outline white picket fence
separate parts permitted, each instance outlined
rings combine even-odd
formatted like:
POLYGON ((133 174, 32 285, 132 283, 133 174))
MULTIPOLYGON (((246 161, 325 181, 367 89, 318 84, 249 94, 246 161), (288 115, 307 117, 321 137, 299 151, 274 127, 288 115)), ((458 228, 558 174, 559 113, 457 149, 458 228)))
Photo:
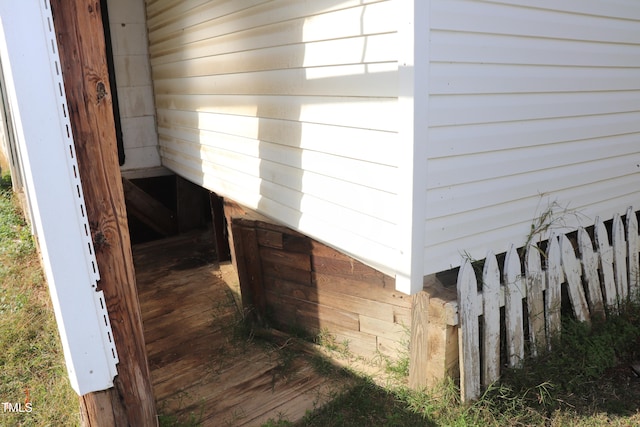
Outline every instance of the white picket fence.
POLYGON ((479 284, 471 260, 466 260, 460 269, 457 282, 460 341, 460 366, 462 399, 467 401, 477 399, 483 389, 500 377, 500 354, 501 306, 506 310, 504 315, 508 366, 519 367, 527 355, 535 357, 540 350, 551 350, 551 337, 561 333, 561 287, 566 285, 573 313, 577 319, 588 323, 593 316, 603 316, 617 309, 620 302, 639 292, 639 263, 640 241, 635 211, 630 207, 626 215, 626 229, 619 214, 613 220, 611 241, 602 219, 597 219, 594 226, 595 248, 588 232, 583 228, 577 229, 577 250, 566 235, 552 235, 548 241, 545 255, 534 243, 524 251, 523 261, 513 244, 506 255, 502 275, 496 257, 492 252, 487 255, 479 284), (529 354, 525 354, 525 340, 529 339, 529 354), (525 321, 528 321, 528 337, 525 338, 525 321))

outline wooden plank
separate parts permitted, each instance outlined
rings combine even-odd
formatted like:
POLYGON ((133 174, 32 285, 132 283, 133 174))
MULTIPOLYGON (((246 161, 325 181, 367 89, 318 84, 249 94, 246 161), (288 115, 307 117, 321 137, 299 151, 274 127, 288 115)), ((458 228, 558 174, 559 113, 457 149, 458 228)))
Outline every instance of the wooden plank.
POLYGON ((581 267, 575 255, 574 248, 566 235, 562 235, 560 238, 561 259, 564 273, 566 277, 569 297, 576 319, 582 322, 590 323, 590 315, 582 284, 582 276, 581 267))
POLYGON ((293 296, 300 299, 325 306, 335 308, 347 312, 364 315, 388 322, 393 323, 395 318, 394 306, 369 299, 357 297, 338 292, 321 291, 311 286, 301 284, 273 277, 265 278, 266 287, 271 291, 293 296))
POLYGON ((524 362, 524 320, 522 303, 525 291, 520 259, 515 246, 511 245, 510 249, 507 253, 505 260, 504 275, 505 297, 505 311, 506 335, 509 365, 511 367, 521 367, 524 362))
POLYGON ((623 301, 627 299, 629 294, 628 289, 627 256, 627 243, 625 240, 625 233, 623 224, 620 215, 616 214, 613 219, 612 234, 613 247, 614 269, 614 278, 619 300, 623 301))
POLYGON ((600 218, 596 217, 594 228, 594 233, 599 255, 599 265, 602 278, 602 287, 607 308, 617 310, 618 297, 614 278, 613 263, 613 250, 609 243, 609 238, 607 230, 604 224, 600 218))
POLYGON ((284 266, 311 272, 311 262, 309 254, 286 252, 288 251, 267 247, 257 247, 263 265, 267 265, 284 266))
POLYGON ((386 321, 360 314, 359 316, 360 322, 360 332, 365 333, 379 337, 383 337, 398 342, 408 342, 410 332, 408 328, 393 322, 386 321))
POLYGON ((256 228, 261 229, 279 232, 285 235, 287 234, 292 236, 296 236, 302 238, 306 237, 305 235, 283 225, 277 224, 273 222, 269 222, 265 219, 260 219, 265 217, 260 216, 262 215, 257 214, 256 223, 256 228))
POLYGON ((279 265, 271 263, 267 263, 262 265, 264 277, 278 278, 298 283, 307 285, 311 283, 311 272, 304 270, 298 269, 284 265, 279 265))
POLYGON ((395 323, 407 327, 411 326, 411 308, 395 306, 392 307, 394 316, 393 322, 395 323))
POLYGON ((481 309, 478 302, 477 287, 477 281, 471 262, 467 259, 460 269, 457 281, 458 302, 460 306, 459 315, 460 333, 461 339, 460 358, 461 362, 460 383, 462 400, 466 402, 479 398, 480 393, 480 368, 479 345, 479 330, 478 319, 481 309))
POLYGON ((629 207, 626 214, 627 235, 628 253, 628 278, 630 298, 635 299, 639 297, 640 287, 640 240, 638 222, 636 214, 634 211, 633 207, 629 207))
MULTIPOLYGON (((418 324, 422 324, 423 332, 420 336, 415 336, 416 327, 412 324, 412 329, 410 347, 410 379, 413 389, 438 386, 446 377, 458 378, 460 374, 458 328, 450 325, 450 314, 447 309, 447 305, 452 301, 457 301, 456 289, 445 287, 433 274, 424 278, 424 292, 423 296, 429 299, 419 304, 427 304, 426 313, 422 314, 418 324)), ((416 310, 425 310, 414 303, 412 310, 412 322, 414 322, 416 310)))
POLYGON ((307 236, 290 233, 283 234, 283 249, 290 252, 295 252, 308 254, 311 250, 311 239, 307 236))
MULTIPOLYGON (((405 294, 395 290, 394 283, 385 284, 384 277, 375 277, 370 279, 362 280, 347 273, 331 274, 312 272, 312 284, 321 291, 341 292, 345 294, 386 303, 408 309, 411 307, 411 298, 405 294)), ((395 280, 387 276, 391 283, 395 280)))
POLYGON ((264 296, 262 267, 259 256, 256 230, 248 227, 241 227, 236 225, 232 222, 231 226, 234 237, 233 241, 238 274, 240 283, 243 303, 245 310, 250 310, 250 314, 253 315, 258 322, 263 322, 266 311, 266 301, 264 296))
POLYGON ((406 341, 399 341, 392 339, 386 337, 376 336, 377 345, 376 347, 378 352, 383 355, 389 358, 393 361, 397 361, 406 356, 409 349, 406 341))
POLYGON ((283 249, 283 234, 280 232, 262 229, 258 227, 257 232, 258 242, 260 246, 264 247, 268 247, 278 249, 283 249))
POLYGON ((428 310, 429 304, 429 293, 422 291, 412 296, 412 307, 410 339, 410 351, 409 355, 410 359, 409 368, 409 387, 414 390, 423 390, 427 385, 428 356, 429 336, 429 314, 428 310))
POLYGON ((219 262, 223 262, 230 261, 231 259, 230 243, 229 243, 224 212, 224 204, 223 199, 211 191, 209 194, 209 201, 211 208, 212 219, 214 231, 217 258, 219 262))
POLYGON ((606 318, 604 305, 600 283, 600 278, 598 272, 598 263, 599 265, 598 254, 593 249, 592 241, 586 230, 582 226, 578 230, 578 245, 583 274, 583 278, 586 283, 587 293, 587 298, 591 315, 602 319, 606 318))
POLYGON ((117 351, 119 355, 118 374, 114 381, 115 389, 86 395, 81 399, 84 415, 83 424, 100 426, 119 425, 157 425, 155 404, 144 342, 142 323, 135 282, 135 274, 126 219, 126 209, 118 161, 114 119, 107 66, 103 24, 99 5, 94 2, 52 0, 51 4, 71 124, 75 142, 80 175, 83 185, 87 216, 105 241, 95 253, 101 278, 98 286, 103 290, 117 351))
POLYGON ((547 286, 545 298, 546 319, 547 331, 547 345, 549 350, 551 349, 552 339, 559 337, 561 330, 561 287, 564 277, 561 264, 561 255, 557 235, 552 235, 548 241, 547 254, 547 275, 546 282, 547 286))
POLYGON ((531 245, 527 248, 525 269, 527 296, 527 312, 529 325, 531 348, 530 350, 533 357, 537 356, 539 352, 543 351, 546 345, 545 320, 543 291, 545 288, 545 276, 541 264, 541 254, 539 249, 536 245, 531 245))
POLYGON ((210 209, 208 198, 208 192, 201 187, 179 176, 176 176, 177 215, 178 227, 181 233, 202 227, 206 224, 205 215, 210 209))
POLYGON ((175 213, 126 178, 122 178, 122 182, 125 199, 127 203, 127 211, 149 227, 163 236, 175 235, 178 230, 175 213))
POLYGON ((498 379, 500 375, 500 288, 500 273, 497 261, 494 254, 491 251, 487 256, 483 271, 483 284, 482 288, 483 296, 483 379, 482 383, 483 387, 487 387, 498 379))

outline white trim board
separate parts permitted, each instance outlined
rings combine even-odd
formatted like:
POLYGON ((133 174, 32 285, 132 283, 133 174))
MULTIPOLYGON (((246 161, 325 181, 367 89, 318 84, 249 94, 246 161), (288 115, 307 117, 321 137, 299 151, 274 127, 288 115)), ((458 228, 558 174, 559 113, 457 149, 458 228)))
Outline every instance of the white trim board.
POLYGON ((427 157, 428 125, 428 74, 429 68, 428 51, 429 11, 430 1, 418 0, 408 0, 400 3, 401 9, 399 27, 399 45, 403 47, 398 65, 399 89, 399 108, 401 157, 398 196, 398 212, 402 215, 397 222, 398 226, 398 247, 400 248, 396 274, 396 289, 410 295, 418 293, 423 287, 423 264, 425 236, 424 221, 426 210, 427 157))
POLYGON ((105 303, 101 292, 95 292, 99 278, 77 165, 60 66, 54 29, 48 0, 0 0, 0 51, 10 107, 16 126, 17 143, 23 164, 34 226, 42 253, 43 263, 63 347, 68 372, 72 387, 80 395, 112 388, 118 362, 105 303))

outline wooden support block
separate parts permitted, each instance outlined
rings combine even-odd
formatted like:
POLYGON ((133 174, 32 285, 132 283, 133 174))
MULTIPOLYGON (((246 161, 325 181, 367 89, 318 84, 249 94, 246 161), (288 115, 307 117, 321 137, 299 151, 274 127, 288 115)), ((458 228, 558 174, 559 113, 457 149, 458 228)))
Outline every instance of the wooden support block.
POLYGON ((264 277, 280 278, 281 279, 301 284, 309 285, 311 282, 311 273, 306 270, 297 269, 289 266, 270 263, 263 263, 263 273, 264 277))
POLYGON ((296 234, 285 233, 287 234, 283 234, 283 249, 288 252, 299 253, 303 253, 309 255, 311 251, 311 239, 305 236, 301 236, 296 234))
POLYGON ((457 327, 449 325, 448 319, 449 313, 448 303, 456 298, 455 290, 446 288, 433 276, 428 276, 425 280, 424 290, 413 296, 412 318, 410 344, 410 365, 409 384, 411 388, 418 390, 434 386, 448 377, 458 378, 459 374, 458 359, 459 361, 457 327))
POLYGON ((80 176, 83 187, 87 218, 100 233, 105 243, 95 253, 100 275, 99 287, 103 292, 119 360, 113 388, 101 392, 89 393, 80 398, 83 426, 153 426, 157 424, 157 416, 146 351, 127 221, 124 195, 118 161, 114 119, 106 52, 103 22, 99 3, 76 0, 51 0, 51 9, 58 43, 61 71, 63 77, 80 176))
POLYGON ((208 192, 199 186, 186 180, 180 176, 176 176, 177 215, 178 228, 181 233, 195 229, 202 228, 206 223, 205 213, 209 210, 208 201, 208 192))
POLYGON ((226 262, 231 260, 231 253, 224 212, 224 203, 222 198, 211 192, 209 195, 209 201, 211 210, 214 233, 215 235, 216 251, 219 262, 226 262))
POLYGON ((363 315, 360 315, 360 331, 366 333, 380 337, 382 337, 399 342, 407 341, 410 333, 409 329, 393 322, 389 322, 363 315))
POLYGON ((377 349, 380 353, 389 358, 393 360, 398 360, 404 355, 406 355, 408 350, 406 342, 396 340, 378 336, 376 339, 377 345, 377 349))
POLYGON ((262 269, 259 254, 256 230, 253 228, 238 226, 231 222, 235 257, 242 295, 243 307, 249 309, 259 323, 263 322, 266 311, 266 302, 264 294, 262 269))
MULTIPOLYGON (((285 266, 311 272, 311 264, 309 254, 293 253, 273 248, 263 247, 258 249, 263 264, 270 264, 278 266, 285 266)), ((257 240, 256 245, 257 247, 257 240)))
POLYGON ((262 229, 257 229, 258 242, 261 247, 267 247, 279 249, 283 249, 283 234, 280 232, 262 229))
POLYGON ((312 272, 313 285, 320 291, 338 292, 357 297, 365 298, 409 309, 411 306, 411 298, 403 293, 396 291, 393 284, 386 284, 385 277, 381 272, 379 276, 372 276, 364 280, 346 273, 334 274, 312 272))
POLYGON ((301 299, 328 307, 332 307, 340 310, 346 312, 363 315, 393 324, 394 320, 394 306, 363 298, 355 297, 340 293, 321 291, 312 286, 304 285, 292 282, 275 277, 268 281, 270 289, 288 295, 294 295, 301 299))
POLYGON ((177 234, 178 228, 175 213, 140 188, 128 179, 122 178, 123 191, 127 206, 127 212, 131 215, 135 217, 150 228, 165 237, 177 234))

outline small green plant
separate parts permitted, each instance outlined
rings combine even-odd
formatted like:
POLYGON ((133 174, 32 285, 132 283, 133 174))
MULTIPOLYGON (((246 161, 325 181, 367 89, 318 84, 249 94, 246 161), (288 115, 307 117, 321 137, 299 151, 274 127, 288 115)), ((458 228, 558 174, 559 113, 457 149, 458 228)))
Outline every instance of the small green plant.
POLYGON ((317 335, 314 341, 318 345, 325 348, 331 352, 343 358, 348 358, 353 355, 349 349, 349 340, 344 340, 339 342, 335 335, 333 335, 327 328, 323 328, 317 335))
POLYGON ((0 425, 56 425, 75 426, 80 425, 78 397, 69 384, 61 345, 48 290, 42 272, 29 226, 21 214, 16 197, 11 191, 10 179, 5 175, 0 182, 0 402, 23 403, 28 400, 31 404, 32 413, 7 413, 0 405, 0 425))
POLYGON ((294 424, 287 419, 284 415, 285 414, 278 414, 277 418, 274 419, 272 418, 262 425, 262 427, 282 427, 293 426, 294 424))
POLYGON ((577 224, 581 219, 585 218, 584 214, 572 208, 570 208, 568 204, 563 206, 556 200, 550 201, 545 194, 540 194, 540 199, 536 208, 534 218, 532 219, 529 232, 526 237, 524 247, 527 248, 532 245, 547 237, 551 231, 569 230, 568 221, 573 218, 577 224), (547 203, 545 207, 541 207, 541 202, 546 199, 547 203))

